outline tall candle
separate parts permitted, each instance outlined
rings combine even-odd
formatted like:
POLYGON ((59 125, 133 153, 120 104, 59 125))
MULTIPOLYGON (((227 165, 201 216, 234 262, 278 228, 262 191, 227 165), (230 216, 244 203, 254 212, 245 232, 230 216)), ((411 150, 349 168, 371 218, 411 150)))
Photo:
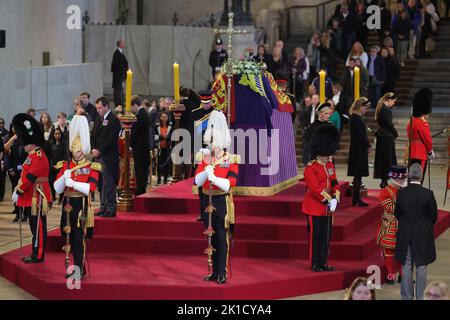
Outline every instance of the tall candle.
POLYGON ((322 70, 319 72, 320 80, 320 104, 324 103, 325 101, 325 88, 326 76, 326 72, 322 70))
POLYGON ((179 65, 178 63, 174 63, 173 65, 174 77, 174 92, 175 102, 179 103, 180 101, 180 91, 179 93, 180 87, 180 82, 179 65))
POLYGON ((125 107, 126 113, 132 112, 131 111, 131 104, 132 86, 132 71, 130 70, 127 71, 126 84, 126 109, 125 107))
POLYGON ((359 67, 355 67, 354 70, 354 100, 356 100, 360 98, 360 71, 359 67))

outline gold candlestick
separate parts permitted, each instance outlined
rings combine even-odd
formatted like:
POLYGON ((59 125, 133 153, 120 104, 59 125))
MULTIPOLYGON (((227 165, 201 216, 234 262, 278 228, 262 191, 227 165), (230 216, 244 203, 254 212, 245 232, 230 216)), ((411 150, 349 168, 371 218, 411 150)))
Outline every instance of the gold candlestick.
MULTIPOLYGON (((175 100, 174 103, 169 106, 169 111, 173 112, 175 123, 175 130, 179 129, 180 127, 180 120, 182 112, 185 111, 185 107, 182 103, 181 105, 178 100, 175 100)), ((181 181, 183 178, 182 169, 181 164, 175 164, 175 161, 173 164, 173 173, 172 182, 175 183, 181 181)), ((179 144, 179 140, 175 142, 179 144)), ((177 160, 179 159, 174 159, 177 160)))

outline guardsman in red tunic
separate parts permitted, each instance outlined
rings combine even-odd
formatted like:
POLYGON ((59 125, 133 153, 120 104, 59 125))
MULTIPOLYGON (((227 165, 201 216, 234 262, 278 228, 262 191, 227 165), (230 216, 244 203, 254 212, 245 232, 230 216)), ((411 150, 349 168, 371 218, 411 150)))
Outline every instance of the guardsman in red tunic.
POLYGON ((400 273, 399 282, 401 281, 401 264, 394 260, 398 222, 394 215, 395 205, 396 205, 397 191, 405 185, 407 174, 407 168, 403 166, 395 166, 391 166, 388 176, 390 178, 388 186, 380 190, 380 202, 383 210, 383 214, 377 235, 377 244, 382 250, 382 254, 387 271, 387 284, 393 284, 395 281, 397 271, 400 273))
POLYGON ((429 124, 427 120, 428 115, 432 112, 432 108, 433 94, 431 90, 427 88, 423 88, 416 93, 413 100, 413 117, 408 123, 406 128, 410 143, 408 152, 410 153, 406 155, 410 160, 409 164, 418 163, 422 166, 423 175, 422 182, 424 178, 428 160, 431 161, 435 159, 431 134, 429 124))
POLYGON ((45 249, 47 234, 47 223, 46 214, 52 201, 51 192, 48 181, 49 171, 49 161, 43 149, 41 149, 45 142, 43 133, 39 124, 32 116, 24 113, 20 113, 15 116, 12 123, 18 138, 18 142, 24 146, 24 150, 28 153, 28 156, 23 164, 21 176, 19 181, 13 193, 12 201, 19 207, 23 214, 30 217, 29 223, 32 234, 32 252, 31 256, 22 258, 25 263, 36 263, 44 261, 45 249))
POLYGON ((212 156, 204 158, 202 162, 198 165, 195 177, 195 182, 198 187, 202 187, 203 195, 201 199, 203 208, 207 208, 212 205, 215 209, 211 217, 211 222, 209 213, 204 211, 202 219, 206 228, 205 235, 209 229, 213 232, 211 239, 211 246, 205 250, 209 260, 212 256, 212 273, 204 278, 205 281, 215 281, 219 284, 224 284, 227 279, 227 270, 230 240, 235 221, 234 212, 234 208, 231 190, 236 184, 238 175, 238 168, 239 156, 230 154, 223 150, 230 146, 231 138, 227 125, 226 119, 224 115, 221 111, 212 111, 204 137, 205 142, 212 151, 212 156))
POLYGON ((60 170, 54 183, 55 191, 60 194, 64 192, 64 197, 61 221, 61 229, 64 237, 70 241, 62 248, 66 253, 66 261, 68 261, 68 255, 71 250, 73 254, 73 265, 79 268, 77 270, 67 265, 66 277, 69 277, 79 272, 80 279, 86 276, 85 260, 86 252, 86 240, 93 237, 94 216, 91 204, 91 193, 96 190, 101 169, 101 165, 97 163, 86 160, 85 155, 90 153, 90 146, 89 125, 86 116, 75 115, 70 124, 69 135, 69 147, 72 154, 72 159, 68 165, 66 161, 60 161, 56 166, 60 170))
POLYGON ((310 161, 306 167, 304 173, 305 182, 308 188, 302 204, 302 210, 308 219, 308 229, 310 234, 309 245, 309 255, 311 266, 311 270, 316 272, 329 271, 335 271, 334 267, 328 266, 327 262, 329 250, 329 245, 331 234, 332 223, 331 214, 335 211, 340 198, 340 193, 335 168, 332 162, 332 156, 336 151, 339 137, 339 133, 336 127, 331 124, 323 124, 316 129, 313 135, 311 149, 316 160, 310 161))

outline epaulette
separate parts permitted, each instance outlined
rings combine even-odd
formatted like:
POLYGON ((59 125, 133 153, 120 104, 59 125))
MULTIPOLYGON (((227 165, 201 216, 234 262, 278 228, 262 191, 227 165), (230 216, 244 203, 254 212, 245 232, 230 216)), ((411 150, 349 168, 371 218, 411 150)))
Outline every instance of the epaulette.
POLYGON ((241 158, 240 155, 234 154, 230 154, 230 160, 229 160, 231 164, 239 164, 241 162, 241 158))
POLYGON ((60 161, 56 164, 55 168, 58 169, 60 169, 68 162, 64 161, 60 161))
POLYGON ((91 162, 91 169, 95 170, 96 171, 101 172, 102 168, 101 164, 96 162, 91 162))
POLYGON ((318 161, 315 159, 313 160, 312 160, 306 165, 308 166, 312 165, 314 163, 318 161))

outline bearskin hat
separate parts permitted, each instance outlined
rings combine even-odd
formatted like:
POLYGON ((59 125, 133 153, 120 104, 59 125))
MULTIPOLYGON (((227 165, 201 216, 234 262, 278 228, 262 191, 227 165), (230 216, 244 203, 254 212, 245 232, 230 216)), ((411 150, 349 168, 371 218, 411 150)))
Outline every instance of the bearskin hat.
POLYGON ((429 114, 432 112, 433 94, 430 88, 423 88, 416 92, 414 96, 412 104, 413 106, 413 116, 416 117, 420 117, 420 116, 429 114))
POLYGON ((337 149, 339 140, 339 132, 337 128, 332 124, 327 123, 319 126, 315 129, 312 136, 311 145, 312 154, 315 156, 329 156, 334 155, 337 149))
POLYGON ((28 114, 24 113, 20 113, 13 117, 12 123, 16 134, 18 138, 18 142, 23 145, 27 145, 32 144, 43 147, 45 143, 44 135, 41 126, 35 118, 28 114))

